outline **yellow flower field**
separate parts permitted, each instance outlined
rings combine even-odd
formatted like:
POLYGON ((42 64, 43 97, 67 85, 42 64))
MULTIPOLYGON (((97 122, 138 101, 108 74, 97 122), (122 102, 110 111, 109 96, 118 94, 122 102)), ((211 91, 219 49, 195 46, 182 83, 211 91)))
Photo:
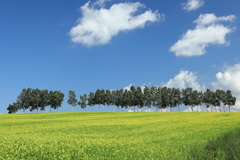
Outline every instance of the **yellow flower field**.
POLYGON ((221 136, 225 133, 240 127, 240 113, 172 113, 147 112, 142 113, 138 112, 131 112, 127 113, 121 112, 75 112, 71 113, 48 113, 0 115, 0 160, 10 159, 9 160, 19 159, 40 160, 57 159, 61 160, 80 159, 120 159, 118 160, 127 159, 184 159, 189 152, 189 149, 196 145, 200 148, 204 146, 210 138, 221 136))

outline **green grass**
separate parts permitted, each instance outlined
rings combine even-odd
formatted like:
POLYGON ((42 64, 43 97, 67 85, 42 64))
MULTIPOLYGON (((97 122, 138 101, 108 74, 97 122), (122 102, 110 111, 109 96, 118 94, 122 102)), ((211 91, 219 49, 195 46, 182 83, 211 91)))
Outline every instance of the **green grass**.
POLYGON ((220 137, 229 132, 240 127, 240 113, 152 113, 100 112, 74 112, 72 113, 50 113, 0 115, 0 160, 5 159, 13 160, 16 159, 46 160, 51 159, 94 159, 105 159, 103 160, 112 159, 165 159, 187 159, 191 154, 193 147, 200 152, 208 144, 208 140, 216 137, 220 137))
POLYGON ((195 147, 191 150, 190 151, 189 159, 204 160, 213 160, 217 159, 222 160, 239 160, 240 158, 240 129, 238 128, 235 130, 231 131, 227 133, 222 136, 209 140, 207 144, 203 149, 199 149, 198 147, 195 147))

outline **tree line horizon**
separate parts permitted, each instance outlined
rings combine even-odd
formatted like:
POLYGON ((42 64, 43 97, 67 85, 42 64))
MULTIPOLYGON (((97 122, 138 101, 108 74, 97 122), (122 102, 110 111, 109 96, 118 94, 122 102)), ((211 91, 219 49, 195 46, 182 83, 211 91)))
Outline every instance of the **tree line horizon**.
MULTIPOLYGON (((205 92, 191 89, 190 87, 181 90, 178 88, 158 87, 156 86, 149 87, 145 86, 143 90, 140 86, 136 88, 133 84, 128 91, 128 89, 110 90, 98 89, 94 92, 90 92, 87 96, 87 94, 80 95, 80 101, 77 100, 75 92, 76 91, 70 90, 68 94, 68 99, 67 103, 72 106, 72 111, 75 106, 79 105, 84 111, 87 106, 93 107, 98 104, 100 112, 100 106, 102 105, 104 111, 104 106, 115 106, 120 109, 126 109, 129 107, 134 107, 134 113, 138 107, 142 111, 143 107, 151 108, 160 109, 160 110, 169 108, 171 112, 171 108, 178 107, 180 113, 180 105, 191 106, 192 112, 194 107, 197 106, 205 105, 206 109, 210 107, 213 112, 212 107, 217 108, 215 107, 220 107, 220 113, 221 111, 221 106, 223 103, 223 108, 225 113, 225 105, 229 108, 230 113, 230 107, 235 105, 236 101, 236 97, 233 96, 230 90, 225 91, 217 89, 216 91, 207 88, 205 92)), ((25 87, 20 94, 15 102, 7 107, 8 113, 15 113, 22 109, 25 114, 25 110, 29 109, 31 113, 33 110, 37 110, 45 111, 46 106, 50 106, 50 113, 52 109, 57 109, 61 106, 64 99, 64 94, 60 91, 54 91, 45 89, 41 90, 37 88, 35 89, 29 88, 25 89, 25 87)))

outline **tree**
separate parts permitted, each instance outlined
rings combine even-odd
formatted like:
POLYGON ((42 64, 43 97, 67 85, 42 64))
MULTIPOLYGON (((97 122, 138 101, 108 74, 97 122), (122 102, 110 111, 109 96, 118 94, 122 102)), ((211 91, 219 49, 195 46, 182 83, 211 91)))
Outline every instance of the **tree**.
MULTIPOLYGON (((95 94, 92 92, 90 92, 88 98, 88 105, 90 106, 94 106, 96 104, 95 101, 95 94)), ((93 107, 92 110, 93 112, 93 107)))
POLYGON ((122 106, 126 108, 128 108, 131 104, 131 92, 129 90, 125 89, 123 95, 123 102, 122 106))
POLYGON ((157 92, 155 93, 156 103, 156 110, 157 112, 157 108, 161 109, 161 113, 162 111, 162 88, 161 87, 157 87, 157 92))
POLYGON ((157 97, 158 87, 154 86, 153 85, 150 89, 150 96, 151 102, 151 106, 156 107, 157 110, 157 97))
POLYGON ((110 112, 111 98, 111 91, 110 90, 106 90, 105 97, 105 103, 108 107, 109 106, 108 112, 109 110, 110 112))
POLYGON ((193 112, 193 107, 196 106, 201 105, 202 101, 202 92, 197 90, 194 90, 191 95, 191 102, 192 110, 193 112))
POLYGON ((25 87, 17 98, 17 102, 15 102, 19 105, 19 109, 23 109, 24 114, 26 112, 24 111, 30 107, 30 97, 32 90, 31 88, 27 88, 26 90, 25 87))
POLYGON ((81 108, 84 109, 85 109, 87 105, 86 100, 87 102, 87 96, 85 93, 82 97, 80 94, 80 101, 78 102, 78 106, 79 104, 81 108))
POLYGON ((131 102, 130 106, 132 107, 133 105, 134 109, 134 113, 135 111, 135 107, 137 106, 136 97, 136 90, 134 86, 135 85, 131 85, 130 89, 131 93, 131 102))
POLYGON ((162 108, 168 108, 166 107, 170 106, 170 100, 171 88, 163 87, 161 90, 161 96, 162 104, 162 108))
POLYGON ((171 89, 170 98, 170 107, 175 107, 179 106, 179 113, 180 111, 180 105, 182 104, 181 91, 177 88, 178 89, 173 88, 171 89))
MULTIPOLYGON (((64 93, 61 93, 61 91, 54 91, 55 94, 57 98, 57 104, 56 107, 58 112, 58 108, 61 107, 62 103, 64 99, 64 93)), ((54 109, 55 109, 55 108, 54 107, 54 109)))
MULTIPOLYGON (((216 105, 217 106, 220 108, 220 113, 221 111, 221 102, 222 104, 225 98, 225 91, 217 89, 215 93, 216 98, 215 96, 217 102, 216 105)), ((225 112, 225 108, 223 105, 224 110, 225 112)))
MULTIPOLYGON (((182 101, 185 106, 192 106, 193 102, 192 104, 192 92, 193 92, 192 88, 184 88, 186 89, 182 89, 182 101)), ((193 113, 193 109, 192 107, 192 111, 193 113)))
POLYGON ((58 112, 58 107, 61 107, 62 103, 64 99, 64 94, 59 91, 50 91, 49 94, 49 99, 48 104, 50 107, 50 111, 51 113, 51 108, 56 109, 57 109, 58 112))
POLYGON ((229 108, 229 112, 231 112, 230 109, 230 107, 235 105, 236 101, 236 97, 232 96, 232 94, 230 90, 227 90, 226 93, 224 101, 224 105, 227 105, 229 108))
POLYGON ((94 97, 95 101, 95 104, 99 105, 99 112, 100 110, 100 105, 103 104, 104 104, 104 99, 105 99, 103 95, 103 92, 105 92, 99 89, 97 89, 95 93, 95 99, 94 97))
POLYGON ((202 100, 202 102, 206 105, 206 109, 210 107, 211 107, 211 111, 212 111, 212 107, 214 99, 214 92, 212 90, 208 89, 203 93, 202 100))
POLYGON ((68 95, 68 99, 67 103, 70 105, 72 105, 72 110, 73 112, 73 107, 75 107, 76 106, 78 101, 77 102, 75 91, 70 90, 68 95))
POLYGON ((146 85, 144 88, 144 92, 143 90, 144 94, 143 92, 144 96, 144 106, 149 107, 147 108, 151 108, 151 101, 150 90, 146 85))
POLYGON ((30 107, 31 105, 30 111, 32 111, 36 109, 37 109, 37 113, 38 111, 39 106, 40 108, 40 100, 41 90, 37 88, 35 89, 33 89, 30 95, 30 107))
POLYGON ((110 104, 110 105, 114 105, 115 107, 116 99, 116 90, 112 90, 114 91, 111 91, 110 104))
POLYGON ((118 108, 123 107, 124 103, 123 102, 123 89, 119 89, 121 90, 116 90, 116 97, 115 104, 118 108))
POLYGON ((7 109, 9 114, 16 113, 18 111, 19 107, 17 103, 12 103, 14 104, 9 104, 8 108, 7 109))
POLYGON ((141 112, 144 105, 144 95, 143 95, 141 87, 139 87, 141 86, 137 87, 136 94, 135 99, 136 97, 136 104, 141 110, 141 112))
POLYGON ((45 110, 45 107, 47 107, 49 103, 49 94, 47 89, 43 90, 41 90, 40 95, 39 99, 40 97, 40 101, 39 106, 41 111, 45 110))

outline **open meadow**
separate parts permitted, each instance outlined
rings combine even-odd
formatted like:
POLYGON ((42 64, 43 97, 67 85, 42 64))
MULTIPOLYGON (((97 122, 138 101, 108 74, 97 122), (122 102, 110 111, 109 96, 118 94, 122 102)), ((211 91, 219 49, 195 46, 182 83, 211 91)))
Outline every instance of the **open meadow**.
POLYGON ((228 132, 240 127, 240 113, 182 113, 136 112, 75 112, 71 113, 40 113, 20 114, 0 115, 0 160, 8 159, 10 160, 19 159, 40 160, 57 159, 61 160, 80 159, 105 159, 138 159, 186 159, 190 149, 197 146, 199 149, 204 147, 209 139, 220 136, 228 132))

